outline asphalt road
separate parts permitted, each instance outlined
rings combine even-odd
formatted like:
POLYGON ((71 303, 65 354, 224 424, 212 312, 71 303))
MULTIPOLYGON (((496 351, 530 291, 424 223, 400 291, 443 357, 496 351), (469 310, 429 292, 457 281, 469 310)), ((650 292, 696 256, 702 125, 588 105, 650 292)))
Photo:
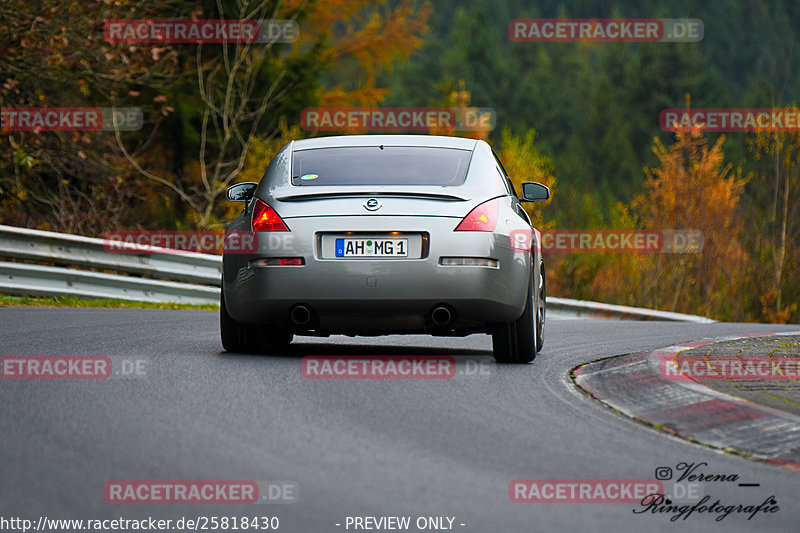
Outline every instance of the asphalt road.
POLYGON ((301 376, 299 354, 489 355, 490 337, 474 336, 461 339, 412 337, 297 339, 285 356, 230 355, 220 352, 216 313, 185 311, 1 308, 0 313, 0 355, 103 355, 146 361, 146 375, 135 379, 81 380, 0 380, 0 517, 95 519, 123 517, 278 516, 282 532, 344 532, 347 516, 411 516, 455 516, 453 529, 466 532, 633 531, 798 531, 800 473, 743 459, 670 437, 617 414, 576 391, 567 377, 570 368, 585 361, 713 336, 791 330, 786 326, 561 320, 548 321, 545 349, 530 366, 496 366, 488 376, 460 376, 447 380, 308 380, 301 376), (666 514, 634 514, 635 503, 511 503, 508 484, 515 479, 653 479, 655 468, 704 461, 702 472, 739 475, 739 482, 760 483, 759 487, 742 487, 730 482, 704 483, 704 492, 726 504, 756 505, 774 494, 779 512, 750 519, 737 513, 715 522, 718 515, 696 514, 673 523, 666 514), (293 480, 299 485, 299 500, 291 505, 110 505, 103 498, 103 486, 109 480, 293 480))

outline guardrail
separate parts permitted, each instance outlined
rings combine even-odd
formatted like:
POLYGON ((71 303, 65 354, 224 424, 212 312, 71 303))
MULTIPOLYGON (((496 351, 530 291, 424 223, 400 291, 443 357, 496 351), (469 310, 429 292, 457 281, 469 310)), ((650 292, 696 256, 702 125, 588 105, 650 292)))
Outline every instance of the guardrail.
MULTIPOLYGON (((173 250, 150 247, 148 253, 111 253, 106 250, 107 242, 102 239, 0 225, 0 257, 16 259, 24 262, 0 262, 0 293, 20 295, 49 296, 71 296, 91 298, 109 298, 138 301, 190 304, 215 304, 219 302, 222 260, 220 256, 195 253, 177 253, 173 250), (80 267, 113 272, 109 273, 81 270, 73 267, 80 267), (35 265, 28 262, 50 263, 54 266, 35 265)), ((714 321, 705 317, 554 297, 547 297, 548 314, 552 317, 655 320, 709 323, 714 321)))
POLYGON ((701 316, 654 310, 643 308, 608 304, 589 301, 560 298, 547 296, 547 311, 550 316, 576 318, 658 321, 670 321, 704 323, 713 323, 717 321, 701 316))
POLYGON ((170 302, 186 304, 215 304, 219 302, 219 288, 221 284, 221 257, 207 254, 181 253, 151 246, 149 253, 109 253, 105 248, 107 242, 101 239, 0 225, 0 257, 17 259, 23 261, 51 263, 55 266, 44 266, 18 262, 0 262, 0 292, 8 294, 44 296, 70 296, 96 298, 109 298, 153 302, 170 302), (112 274, 76 269, 72 267, 80 267, 115 272, 112 274))

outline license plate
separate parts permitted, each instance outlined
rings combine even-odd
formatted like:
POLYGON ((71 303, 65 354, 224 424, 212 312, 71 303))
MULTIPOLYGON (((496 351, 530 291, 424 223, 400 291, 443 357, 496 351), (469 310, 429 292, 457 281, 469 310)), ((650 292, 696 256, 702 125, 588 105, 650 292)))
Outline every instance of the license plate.
POLYGON ((408 244, 407 239, 342 238, 337 238, 335 242, 335 253, 336 257, 408 257, 408 244))

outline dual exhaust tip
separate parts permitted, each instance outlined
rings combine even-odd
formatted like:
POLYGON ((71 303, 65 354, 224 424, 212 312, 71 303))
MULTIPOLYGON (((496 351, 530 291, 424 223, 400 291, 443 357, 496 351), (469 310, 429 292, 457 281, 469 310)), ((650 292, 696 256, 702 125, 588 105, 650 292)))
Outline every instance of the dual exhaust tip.
MULTIPOLYGON (((297 326, 306 326, 313 320, 313 311, 309 306, 302 304, 297 304, 290 311, 290 319, 293 324, 297 326)), ((438 305, 433 308, 431 312, 431 320, 435 326, 442 327, 449 325, 452 322, 454 315, 450 308, 444 305, 438 305)))

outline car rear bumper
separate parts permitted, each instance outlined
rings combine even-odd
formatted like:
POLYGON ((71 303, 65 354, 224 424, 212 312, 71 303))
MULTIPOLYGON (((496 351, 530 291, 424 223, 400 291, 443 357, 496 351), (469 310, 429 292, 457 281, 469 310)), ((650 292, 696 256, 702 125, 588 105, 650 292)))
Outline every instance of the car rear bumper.
POLYGON ((257 253, 225 256, 223 288, 229 312, 234 319, 243 323, 289 323, 290 310, 299 303, 312 309, 317 327, 332 332, 404 332, 431 330, 430 313, 435 306, 446 305, 454 312, 453 328, 478 330, 491 323, 512 321, 520 316, 525 306, 530 269, 530 255, 516 252, 510 248, 506 237, 484 232, 452 232, 458 220, 441 217, 394 217, 386 227, 399 232, 423 232, 430 236, 429 245, 423 257, 412 259, 322 259, 319 243, 321 233, 351 230, 364 223, 363 217, 338 217, 334 227, 328 222, 321 230, 318 218, 288 220, 293 231, 282 239, 260 239, 257 253), (497 260, 497 266, 448 266, 441 264, 442 257, 468 257, 497 260), (252 260, 265 257, 303 257, 303 266, 254 266, 252 260))

